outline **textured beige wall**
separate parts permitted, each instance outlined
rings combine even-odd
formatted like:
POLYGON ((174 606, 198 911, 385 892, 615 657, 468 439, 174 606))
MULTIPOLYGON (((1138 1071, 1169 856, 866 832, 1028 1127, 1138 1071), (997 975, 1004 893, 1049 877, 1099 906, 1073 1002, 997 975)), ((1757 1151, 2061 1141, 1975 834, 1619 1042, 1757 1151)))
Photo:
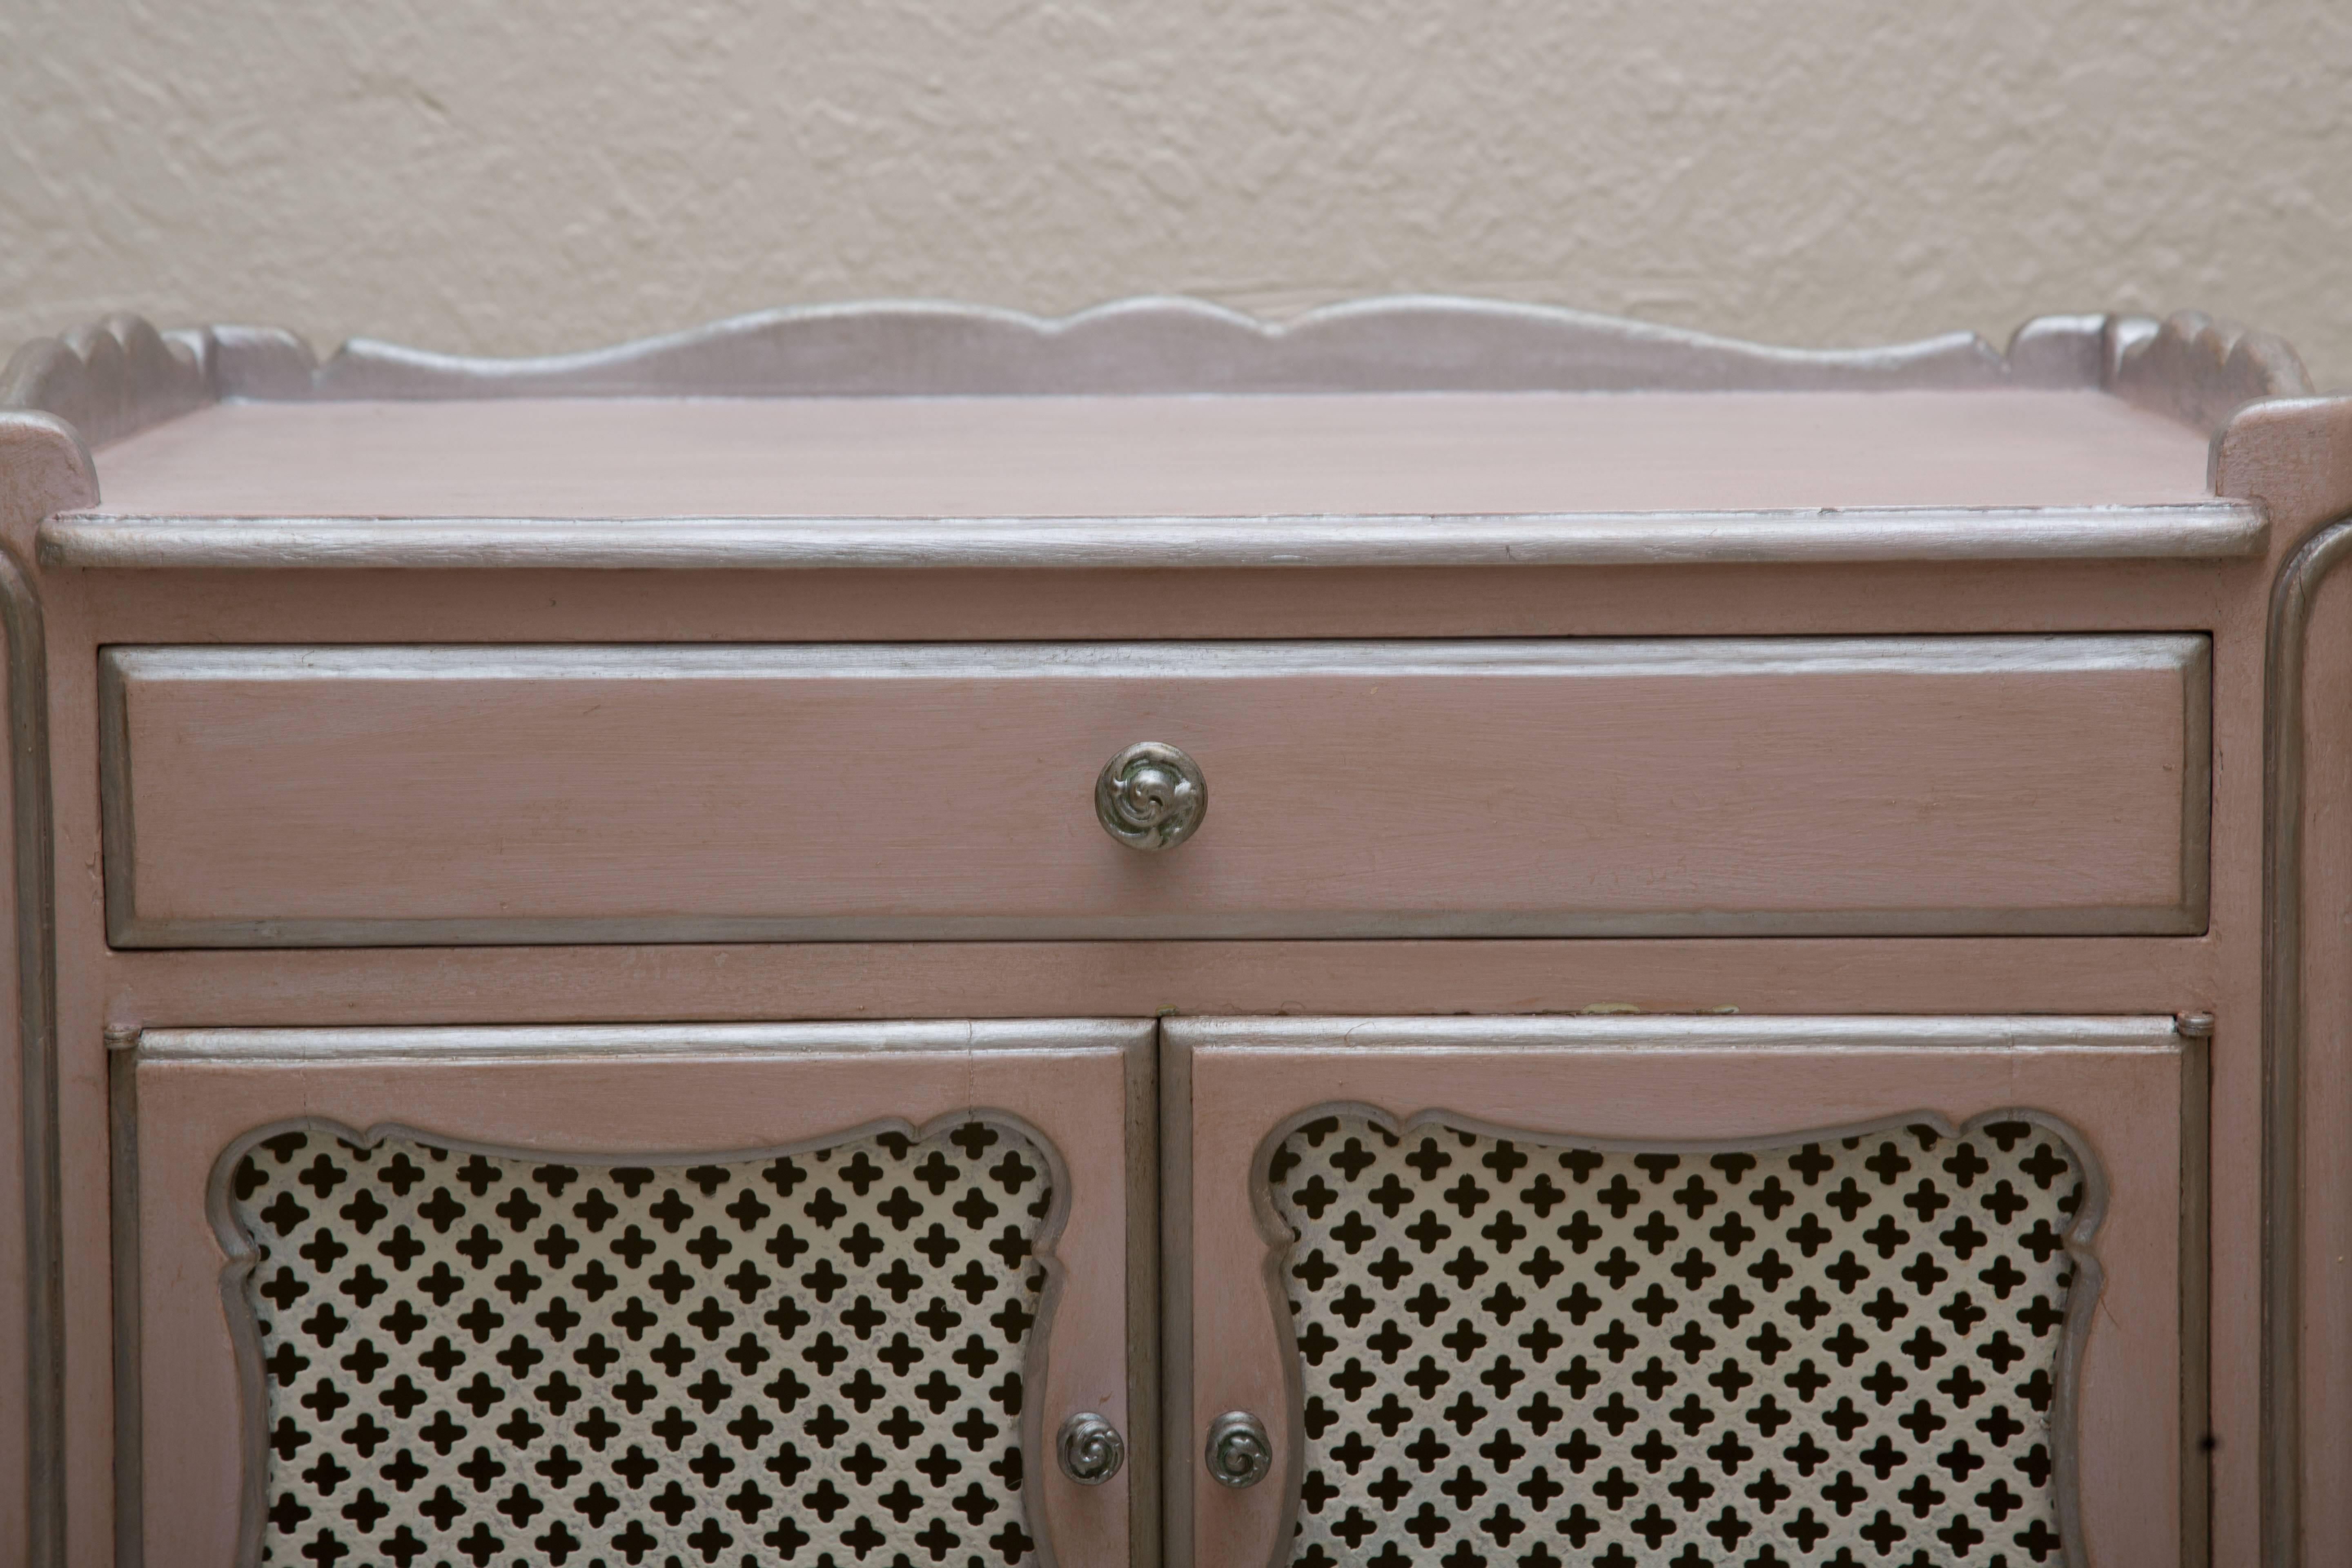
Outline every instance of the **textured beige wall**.
POLYGON ((1854 343, 1968 326, 1995 335, 2043 309, 2202 307, 2288 334, 2324 385, 2352 384, 2352 2, 2336 0, 0 0, 0 344, 130 306, 169 324, 233 319, 291 325, 324 343, 358 332, 466 352, 572 348, 769 305, 887 294, 955 297, 1056 312, 1137 291, 1182 291, 1270 312, 1368 291, 1430 289, 1562 302, 1769 340, 1854 343))

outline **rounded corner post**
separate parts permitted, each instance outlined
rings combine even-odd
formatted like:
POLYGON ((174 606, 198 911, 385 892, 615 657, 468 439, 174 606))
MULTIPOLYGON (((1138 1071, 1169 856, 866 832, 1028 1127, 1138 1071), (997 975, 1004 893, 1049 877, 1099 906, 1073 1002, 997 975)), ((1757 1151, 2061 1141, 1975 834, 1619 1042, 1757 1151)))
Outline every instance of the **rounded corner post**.
POLYGON ((62 1237, 54 1008, 55 952, 44 627, 31 543, 41 519, 58 510, 95 502, 96 483, 88 451, 72 426, 47 413, 0 409, 0 647, 5 649, 9 762, 8 915, 16 963, 13 975, 16 1121, 0 1138, 15 1153, 0 1184, 22 1201, 18 1247, 25 1289, 0 1335, 20 1340, 15 1361, 24 1368, 24 1387, 0 1396, 0 1412, 13 1408, 22 1427, 0 1441, 0 1451, 23 1444, 21 1548, 29 1568, 58 1568, 65 1562, 62 1237))

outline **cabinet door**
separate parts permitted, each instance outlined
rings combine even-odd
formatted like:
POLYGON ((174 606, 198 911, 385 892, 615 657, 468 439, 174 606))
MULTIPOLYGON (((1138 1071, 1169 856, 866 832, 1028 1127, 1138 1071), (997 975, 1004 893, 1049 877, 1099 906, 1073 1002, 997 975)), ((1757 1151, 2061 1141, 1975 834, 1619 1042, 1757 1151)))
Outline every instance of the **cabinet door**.
POLYGON ((1163 1062, 1171 1391, 1165 1441, 1174 1562, 1240 1565, 1903 1563, 2148 1565, 2183 1561, 2184 1501, 2203 1489, 2183 1435, 2200 1432, 2197 1237, 2203 1061, 2168 1019, 1471 1019, 1171 1021, 1163 1062), (1252 1465, 1245 1414, 1262 1421, 1269 1464, 1250 1485, 1252 1465))
POLYGON ((1084 1412, 1132 1438, 1152 1412, 1128 1359, 1148 1327, 1150 1025, 1066 1022, 885 1026, 352 1031, 149 1031, 120 1074, 126 1211, 128 1452, 147 1561, 180 1564, 695 1564, 793 1563, 1124 1564, 1152 1492, 1143 1464, 1081 1486, 1055 1462, 1056 1432, 1084 1412))

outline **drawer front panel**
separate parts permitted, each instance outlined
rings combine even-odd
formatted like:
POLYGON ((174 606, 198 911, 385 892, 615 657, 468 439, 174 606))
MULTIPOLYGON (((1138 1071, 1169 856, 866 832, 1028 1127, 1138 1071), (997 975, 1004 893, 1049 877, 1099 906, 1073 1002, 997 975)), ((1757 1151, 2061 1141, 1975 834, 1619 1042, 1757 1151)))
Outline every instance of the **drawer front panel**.
POLYGON ((2210 645, 2200 636, 2019 637, 1299 644, 109 649, 103 656, 106 865, 111 939, 131 947, 962 938, 2192 932, 2204 927, 2210 645), (1125 847, 1097 822, 1093 784, 1107 759, 1143 740, 1181 746, 1203 771, 1211 808, 1192 838, 1159 853, 1125 847))

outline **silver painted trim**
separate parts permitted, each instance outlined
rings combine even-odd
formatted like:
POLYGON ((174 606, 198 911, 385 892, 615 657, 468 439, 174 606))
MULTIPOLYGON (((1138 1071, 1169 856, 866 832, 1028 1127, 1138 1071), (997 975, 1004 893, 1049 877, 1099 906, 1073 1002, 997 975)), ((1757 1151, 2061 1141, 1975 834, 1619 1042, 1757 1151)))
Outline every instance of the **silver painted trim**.
POLYGON ((1161 1568, 1161 1479, 1159 1466, 1162 1353, 1160 1326, 1160 1176, 1159 1029, 1153 1022, 1139 1022, 1125 1048, 1123 1135, 1127 1153, 1125 1210, 1128 1228, 1125 1279, 1128 1343, 1128 1404, 1129 1568, 1161 1568))
POLYGON ((7 657, 7 717, 13 812, 14 910, 18 1000, 16 1033, 22 1079, 22 1128, 27 1386, 25 1392, 28 1464, 26 1545, 27 1568, 61 1568, 66 1560, 63 1242, 55 996, 54 851, 44 622, 38 594, 11 552, 0 549, 0 626, 7 657))
POLYGON ((139 1131, 137 1057, 135 1043, 109 1048, 107 1057, 110 1130, 111 1313, 115 1463, 113 1496, 113 1560, 118 1568, 144 1568, 146 1562, 143 1498, 144 1415, 140 1348, 143 1342, 141 1283, 142 1277, 140 1171, 137 1157, 139 1131))
POLYGON ((2166 321, 2122 315, 2047 315, 2021 324, 2004 353, 1969 331, 1871 348, 1817 350, 1769 345, 1559 307, 1454 297, 1409 295, 1356 300, 1273 321, 1187 298, 1130 298, 1055 319, 948 301, 880 300, 773 310, 581 353, 526 359, 451 355, 363 339, 348 342, 322 364, 307 342, 285 330, 223 325, 160 333, 142 318, 126 314, 21 346, 0 372, 0 405, 42 409, 75 424, 92 445, 116 440, 220 398, 292 400, 622 396, 975 395, 1416 391, 1885 390, 2035 387, 2099 388, 2211 433, 2247 400, 2310 392, 2301 363, 2283 341, 2188 311, 2166 321))
POLYGON ((116 647, 102 651, 100 663, 100 797, 109 942, 121 948, 649 944, 753 942, 1089 939, 1174 940, 1878 935, 2188 935, 2207 928, 2210 795, 2210 638, 2202 634, 2081 634, 1969 637, 1458 640, 1357 642, 346 647, 116 647), (132 780, 125 709, 127 684, 173 681, 868 679, 1162 679, 1198 681, 1323 675, 1393 679, 1417 675, 1543 679, 1864 673, 1946 676, 2120 669, 2177 670, 2185 687, 2181 900, 2172 907, 1616 912, 1563 910, 1348 911, 1181 914, 1148 909, 1073 921, 1064 917, 730 916, 714 917, 157 920, 139 914, 132 780))
POLYGON ((2239 408, 2263 398, 2308 396, 2314 389, 2306 370, 2294 350, 2279 337, 2192 311, 2181 311, 2163 320, 2131 315, 2108 318, 2105 335, 2106 362, 2100 380, 2110 393, 2130 403, 2218 437, 2239 408))
MULTIPOLYGON (((2175 1023, 2182 1040, 2181 1085, 2180 1258, 2182 1274, 2179 1389, 2182 1441, 2180 1459, 2182 1568, 2208 1568, 2213 1560, 2213 1454, 2211 1367, 2211 1028, 2200 1035, 2175 1023)), ((2199 1015, 2210 1026, 2211 1015, 2199 1015)))
POLYGON ((2261 1529, 2260 1561, 2267 1568, 2299 1568, 2303 1561, 2302 1468, 2303 1194, 2302 1190, 2303 878, 2305 795, 2308 765, 2304 707, 2309 620, 2313 603, 2325 580, 2352 554, 2352 520, 2342 520, 2313 535, 2279 572, 2270 604, 2266 653, 2264 789, 2265 794, 2262 1093, 2261 1529))
POLYGON ((2005 561, 2217 560, 2258 556, 2268 547, 2268 513, 2256 500, 2221 500, 2166 505, 1976 509, 1885 508, 1710 512, 1061 518, 663 518, 652 519, 211 517, 60 511, 41 524, 37 550, 43 565, 87 569, 325 570, 594 569, 598 570, 942 569, 1172 570, 1176 569, 1570 566, 2005 561))
POLYGON ((1165 1568, 1194 1568, 1193 1447, 1192 1226, 1192 1047, 1171 1031, 1176 1020, 1167 1019, 1158 1030, 1159 1103, 1157 1109, 1160 1190, 1160 1287, 1159 1313, 1161 1504, 1165 1568))
POLYGON ((0 409, 21 407, 46 412, 68 423, 89 447, 100 447, 215 402, 214 335, 205 331, 162 332, 138 315, 117 314, 57 337, 35 340, 20 346, 0 369, 0 409))
MULTIPOLYGON (((880 300, 768 310, 612 347, 535 359, 467 358, 365 340, 349 342, 310 376, 307 395, 320 399, 582 395, 973 395, 1420 390, 1855 389, 2001 385, 2010 376, 2005 356, 1975 334, 1958 331, 1908 343, 1846 350, 1787 349, 1559 307, 1438 296, 1406 296, 1354 300, 1273 321, 1181 296, 1131 298, 1055 319, 950 301, 880 300)), ((2058 318, 2079 335, 2105 318, 2058 318)), ((223 378, 226 395, 246 395, 235 369, 223 378)))
POLYGON ((1055 1050, 1092 1047, 1139 1048, 1152 1041, 1154 1026, 1148 1020, 1104 1018, 847 1023, 270 1028, 146 1028, 134 1052, 140 1060, 216 1062, 499 1059, 541 1057, 709 1057, 717 1055, 1055 1050))
POLYGON ((2210 634, 2198 636, 2181 673, 2185 687, 2192 695, 2185 706, 2181 776, 2181 812, 2182 836, 2180 867, 2181 907, 2198 912, 2200 931, 2210 929, 2212 826, 2214 811, 2213 784, 2212 642, 2210 634))
POLYGON ((1611 939, 2020 937, 2198 937, 2208 928, 2203 909, 2096 906, 2027 912, 2006 908, 1862 909, 1829 911, 1676 911, 1626 913, 1486 910, 1421 912, 1319 910, 1246 915, 1138 912, 1078 918, 964 916, 658 917, 530 919, 165 921, 131 917, 110 921, 110 946, 130 950, 278 950, 383 947, 598 947, 810 942, 1181 942, 1611 939))
POLYGON ((1570 1047, 1681 1050, 1700 1047, 1811 1051, 1860 1050, 1934 1047, 2177 1049, 2179 1044, 2169 1016, 1931 1016, 1623 1015, 1568 1016, 1210 1017, 1168 1018, 1161 1026, 1164 1038, 1184 1049, 1244 1047, 1279 1049, 1328 1046, 1489 1051, 1570 1047))
POLYGON ((113 677, 151 682, 476 682, 743 680, 766 679, 971 680, 1178 679, 1205 681, 1303 677, 1597 679, 1778 675, 1970 675, 2168 669, 2193 679, 2209 659, 2210 637, 2203 633, 2127 632, 1932 636, 1571 637, 1128 642, 388 645, 124 645, 106 647, 100 657, 113 677))

